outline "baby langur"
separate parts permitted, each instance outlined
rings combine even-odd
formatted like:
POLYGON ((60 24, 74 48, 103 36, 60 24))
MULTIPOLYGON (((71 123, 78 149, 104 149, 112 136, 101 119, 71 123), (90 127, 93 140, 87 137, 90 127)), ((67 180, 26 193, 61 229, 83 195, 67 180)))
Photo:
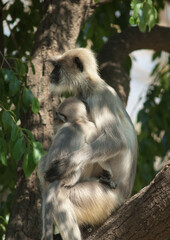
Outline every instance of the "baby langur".
MULTIPOLYGON (((82 147, 86 143, 93 141, 97 135, 97 130, 95 126, 92 122, 88 120, 87 110, 85 104, 77 98, 73 97, 69 97, 60 104, 56 113, 56 119, 58 122, 58 130, 54 138, 51 146, 47 155, 41 159, 38 168, 38 172, 41 183, 44 182, 44 176, 46 171, 52 163, 50 159, 57 158, 61 158, 82 147)), ((82 171, 79 167, 70 172, 66 172, 64 176, 61 177, 62 181, 62 185, 67 186, 71 186, 75 184, 79 179, 82 171)), ((58 174, 53 172, 53 169, 51 169, 52 173, 51 172, 51 177, 49 182, 52 182, 56 180, 55 174, 58 174)), ((54 172, 58 170, 54 168, 54 172)), ((56 179, 59 180, 60 178, 56 179)))
MULTIPOLYGON (((44 173, 51 163, 50 160, 54 158, 55 154, 58 158, 66 156, 71 152, 76 150, 82 147, 85 143, 89 143, 92 141, 94 141, 97 135, 97 130, 95 126, 92 122, 88 120, 88 115, 86 107, 84 103, 78 99, 74 97, 70 97, 63 102, 59 107, 57 113, 56 112, 58 122, 60 123, 58 128, 59 128, 55 136, 49 151, 48 155, 42 157, 38 166, 38 173, 42 187, 43 191, 42 197, 43 199, 42 208, 43 224, 43 229, 45 227, 45 222, 49 220, 44 219, 45 215, 48 218, 49 210, 46 215, 45 206, 46 199, 51 199, 50 193, 54 187, 54 189, 56 196, 58 193, 59 187, 70 187, 76 184, 78 180, 88 179, 91 175, 92 169, 94 173, 92 163, 82 169, 78 167, 78 168, 71 172, 67 172, 60 180, 55 182, 55 186, 52 183, 50 187, 49 183, 44 181, 44 173), (50 191, 47 190, 50 189, 50 191)), ((105 184, 115 187, 115 183, 111 182, 111 176, 105 171, 102 172, 102 169, 99 165, 96 169, 96 177, 98 177, 100 172, 101 175, 99 180, 105 184), (107 174, 109 177, 106 178, 107 174)), ((109 168, 106 163, 101 166, 105 169, 109 168)), ((44 229, 43 230, 44 235, 42 239, 45 239, 45 234, 45 229, 44 229)), ((51 177, 50 181, 52 182, 56 178, 52 179, 51 177)), ((50 221, 52 221, 51 215, 49 218, 51 218, 50 221)), ((54 174, 52 169, 52 176, 54 174)), ((46 239, 48 239, 47 235, 46 239)))
MULTIPOLYGON (((113 88, 107 85, 99 76, 96 60, 93 54, 90 50, 80 48, 67 51, 54 62, 54 69, 51 74, 51 83, 55 92, 60 94, 66 91, 74 92, 77 98, 85 102, 88 110, 89 119, 94 123, 96 130, 96 134, 95 139, 76 148, 76 144, 66 141, 66 145, 62 146, 62 136, 60 136, 60 143, 53 144, 47 156, 47 164, 45 167, 45 178, 47 182, 51 182, 48 188, 48 192, 44 202, 46 213, 44 217, 45 221, 45 240, 52 240, 52 224, 50 220, 50 216, 54 218, 63 240, 81 240, 81 234, 78 225, 87 224, 95 225, 101 223, 130 196, 134 182, 136 171, 137 149, 137 143, 135 131, 130 119, 121 101, 113 88), (116 188, 110 188, 109 185, 103 184, 96 180, 100 175, 102 171, 101 165, 105 169, 109 171, 113 182, 116 183, 116 188), (64 181, 73 173, 79 172, 79 168, 82 173, 80 177, 73 186, 65 187, 58 184, 58 180, 64 181), (66 154, 56 154, 61 149, 66 148, 66 154), (72 143, 74 148, 72 151, 72 143)), ((66 134, 69 138, 67 131, 66 134)))

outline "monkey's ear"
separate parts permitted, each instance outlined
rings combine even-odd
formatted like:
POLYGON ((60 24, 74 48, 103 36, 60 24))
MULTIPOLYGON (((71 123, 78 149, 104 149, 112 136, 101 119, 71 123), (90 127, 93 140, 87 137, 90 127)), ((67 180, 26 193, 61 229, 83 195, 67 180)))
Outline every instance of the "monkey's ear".
POLYGON ((76 65, 78 69, 82 72, 83 72, 83 65, 80 59, 78 58, 80 57, 74 57, 73 61, 76 65))

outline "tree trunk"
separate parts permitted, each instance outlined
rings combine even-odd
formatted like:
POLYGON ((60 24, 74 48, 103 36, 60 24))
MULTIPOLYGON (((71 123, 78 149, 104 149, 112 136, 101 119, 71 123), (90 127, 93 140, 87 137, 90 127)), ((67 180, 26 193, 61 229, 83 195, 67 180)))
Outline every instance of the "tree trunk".
MULTIPOLYGON (((40 111, 37 115, 29 113, 27 114, 22 114, 22 124, 25 128, 29 128, 32 132, 37 140, 43 143, 44 150, 48 150, 50 144, 54 134, 54 122, 53 114, 57 105, 57 100, 50 95, 49 86, 49 81, 48 77, 51 70, 46 60, 57 55, 58 54, 75 47, 76 42, 80 29, 81 25, 93 12, 96 6, 94 2, 90 0, 74 0, 70 1, 64 0, 46 0, 44 3, 44 12, 43 17, 38 29, 32 56, 32 61, 36 70, 35 76, 30 70, 28 76, 28 84, 33 93, 40 101, 40 111)), ((41 205, 41 200, 38 181, 35 171, 30 177, 26 179, 22 170, 22 160, 18 167, 18 177, 13 201, 13 205, 7 230, 6 237, 7 240, 37 240, 41 238, 41 215, 40 211, 41 205)), ((114 59, 113 56, 118 53, 123 54, 124 49, 118 48, 112 37, 113 44, 109 45, 110 40, 102 50, 107 52, 99 54, 99 63, 101 67, 101 74, 104 79, 108 79, 108 82, 117 89, 122 100, 126 103, 129 90, 129 80, 128 76, 123 69, 121 64, 125 56, 121 59, 114 59)), ((108 227, 105 227, 105 231, 110 228, 111 232, 113 228, 108 222, 108 227)), ((126 214, 124 220, 119 220, 126 223, 128 218, 126 214)), ((120 224, 119 226, 120 232, 124 232, 120 224)), ((133 223, 133 215, 129 214, 130 218, 133 223)), ((121 38, 121 35, 116 35, 116 39, 121 38)), ((130 209, 127 204, 123 206, 130 209)), ((118 220, 119 211, 117 211, 117 218, 118 220)), ((124 42, 126 49, 128 44, 124 42)), ((137 228, 138 232, 141 229, 137 228)), ((92 239, 95 239, 94 234, 92 239)))
MULTIPOLYGON (((50 69, 46 60, 62 52, 75 47, 76 41, 79 34, 81 24, 88 17, 91 12, 91 0, 72 1, 62 0, 58 1, 54 0, 46 0, 44 3, 44 14, 38 29, 33 50, 32 61, 35 67, 36 72, 35 76, 32 72, 30 67, 27 82, 35 97, 39 98, 40 104, 40 112, 36 115, 30 112, 27 114, 22 114, 21 120, 24 127, 30 129, 38 141, 42 142, 45 150, 47 150, 50 144, 54 134, 53 123, 53 114, 57 105, 57 100, 51 97, 49 89, 49 78, 48 78, 50 69)), ((21 167, 22 163, 20 162, 18 169, 18 176, 9 223, 7 228, 6 237, 7 240, 36 240, 41 238, 41 214, 40 210, 41 206, 41 195, 38 186, 39 186, 35 170, 30 177, 26 179, 21 167)))

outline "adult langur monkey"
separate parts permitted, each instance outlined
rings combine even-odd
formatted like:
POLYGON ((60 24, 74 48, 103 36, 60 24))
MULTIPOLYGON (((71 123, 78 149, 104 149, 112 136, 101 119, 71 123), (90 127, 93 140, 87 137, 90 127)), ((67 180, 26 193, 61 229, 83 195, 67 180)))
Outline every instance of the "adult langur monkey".
MULTIPOLYGON (((53 89, 58 95, 66 91, 73 92, 77 98, 85 102, 88 108, 89 119, 95 124, 97 131, 97 138, 79 149, 61 158, 54 155, 51 156, 50 163, 45 172, 45 180, 51 182, 45 203, 46 207, 46 213, 45 240, 52 240, 52 227, 48 217, 53 214, 63 240, 81 240, 81 234, 78 225, 87 224, 95 225, 102 222, 119 206, 129 197, 133 186, 136 170, 137 148, 137 141, 135 131, 130 119, 121 101, 113 88, 107 85, 99 76, 96 60, 93 54, 90 50, 81 48, 68 51, 55 61, 53 62, 54 68, 51 74, 51 83, 53 89), (101 167, 104 163, 109 167, 112 177, 112 181, 116 183, 116 188, 112 188, 95 180, 85 179, 82 183, 81 181, 69 188, 61 187, 57 185, 58 181, 63 179, 77 169, 83 169, 89 164, 100 164, 101 167)), ((89 177, 93 179, 93 171, 89 177)))

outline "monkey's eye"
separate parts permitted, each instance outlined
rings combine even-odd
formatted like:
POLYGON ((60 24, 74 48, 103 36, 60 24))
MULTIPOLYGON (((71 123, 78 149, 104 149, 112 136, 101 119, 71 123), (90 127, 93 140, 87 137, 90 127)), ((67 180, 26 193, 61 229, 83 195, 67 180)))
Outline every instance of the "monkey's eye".
POLYGON ((56 112, 57 118, 61 123, 63 123, 67 122, 67 117, 64 115, 58 112, 56 112))
POLYGON ((75 57, 73 60, 73 61, 76 65, 78 69, 82 72, 83 72, 83 65, 80 59, 78 58, 80 57, 75 57))

